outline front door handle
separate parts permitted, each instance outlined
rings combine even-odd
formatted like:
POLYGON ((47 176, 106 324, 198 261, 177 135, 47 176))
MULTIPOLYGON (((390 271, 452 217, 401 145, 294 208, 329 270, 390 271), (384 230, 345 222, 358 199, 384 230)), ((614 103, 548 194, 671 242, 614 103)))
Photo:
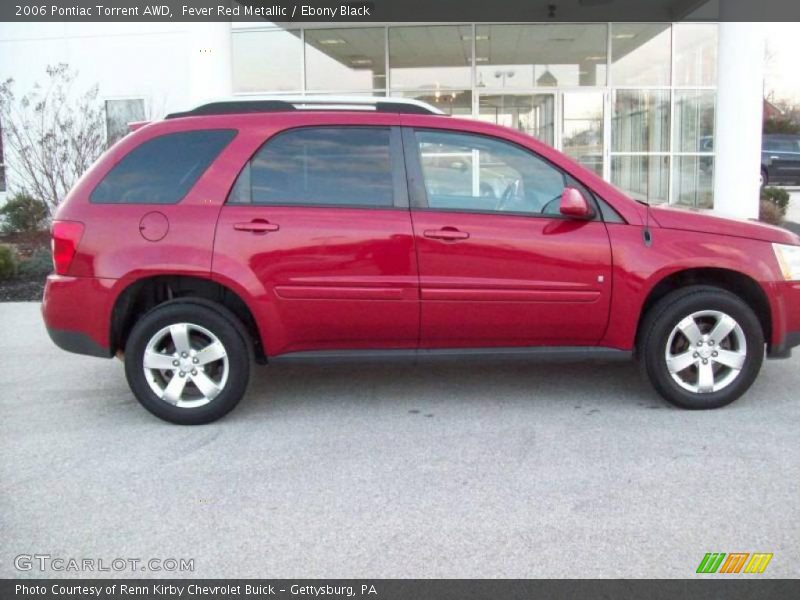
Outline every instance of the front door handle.
POLYGON ((448 241, 453 241, 467 239, 470 237, 469 233, 461 231, 453 227, 444 227, 437 230, 425 230, 423 233, 424 236, 431 239, 436 239, 448 241))
POLYGON ((238 231, 246 231, 256 233, 264 233, 278 231, 280 226, 263 219, 253 219, 252 221, 246 222, 234 223, 233 228, 238 231))

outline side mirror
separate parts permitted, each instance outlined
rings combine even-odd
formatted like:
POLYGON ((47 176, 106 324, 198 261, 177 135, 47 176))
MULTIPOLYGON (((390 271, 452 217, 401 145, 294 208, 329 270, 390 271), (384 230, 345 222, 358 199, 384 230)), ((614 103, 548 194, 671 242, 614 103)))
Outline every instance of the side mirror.
POLYGON ((590 219, 594 217, 595 212, 590 203, 581 192, 576 188, 568 186, 564 188, 560 201, 560 213, 565 216, 581 219, 590 219))

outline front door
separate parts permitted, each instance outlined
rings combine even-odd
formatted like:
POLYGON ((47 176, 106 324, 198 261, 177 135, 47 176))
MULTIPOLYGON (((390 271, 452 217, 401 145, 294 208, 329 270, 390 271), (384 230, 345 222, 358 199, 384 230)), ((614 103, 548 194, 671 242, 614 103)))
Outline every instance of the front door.
POLYGON ((216 277, 246 285, 249 297, 255 297, 269 356, 299 351, 370 348, 415 348, 418 342, 419 320, 418 280, 412 228, 408 209, 399 129, 387 127, 329 126, 291 129, 268 140, 243 169, 218 220, 213 267, 216 277))
POLYGON ((423 181, 425 185, 413 185, 412 193, 423 206, 412 209, 420 277, 421 319, 421 348, 460 347, 579 345, 595 345, 603 336, 608 320, 611 292, 611 251, 606 229, 602 220, 572 220, 562 217, 557 208, 564 185, 578 185, 568 175, 527 150, 497 138, 437 130, 408 130, 404 131, 406 157, 413 182, 423 181))

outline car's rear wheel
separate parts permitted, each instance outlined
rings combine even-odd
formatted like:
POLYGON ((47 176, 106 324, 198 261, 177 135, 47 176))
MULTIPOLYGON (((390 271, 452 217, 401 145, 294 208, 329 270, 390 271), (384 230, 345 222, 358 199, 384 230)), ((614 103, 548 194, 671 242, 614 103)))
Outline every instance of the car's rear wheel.
POLYGON ((639 342, 639 358, 645 374, 659 394, 672 404, 686 409, 705 409, 722 407, 736 400, 751 386, 759 371, 764 358, 764 336, 758 319, 750 307, 737 296, 721 289, 703 286, 695 286, 678 290, 666 296, 651 309, 643 322, 639 342))
POLYGON ((214 421, 231 411, 244 395, 249 377, 250 361, 249 347, 235 316, 221 307, 217 310, 211 306, 189 302, 174 302, 155 308, 137 322, 129 335, 125 350, 125 364, 126 376, 132 391, 142 405, 154 415, 171 422, 181 424, 200 424, 214 421))

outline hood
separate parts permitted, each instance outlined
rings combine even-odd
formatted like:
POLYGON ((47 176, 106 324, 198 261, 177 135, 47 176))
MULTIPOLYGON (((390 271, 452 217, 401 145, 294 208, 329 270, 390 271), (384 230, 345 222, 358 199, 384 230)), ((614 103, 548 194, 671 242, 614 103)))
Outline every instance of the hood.
POLYGON ((697 209, 674 208, 663 206, 651 207, 651 215, 661 228, 707 233, 795 245, 800 245, 800 237, 785 229, 751 220, 722 217, 715 215, 710 212, 697 209))

